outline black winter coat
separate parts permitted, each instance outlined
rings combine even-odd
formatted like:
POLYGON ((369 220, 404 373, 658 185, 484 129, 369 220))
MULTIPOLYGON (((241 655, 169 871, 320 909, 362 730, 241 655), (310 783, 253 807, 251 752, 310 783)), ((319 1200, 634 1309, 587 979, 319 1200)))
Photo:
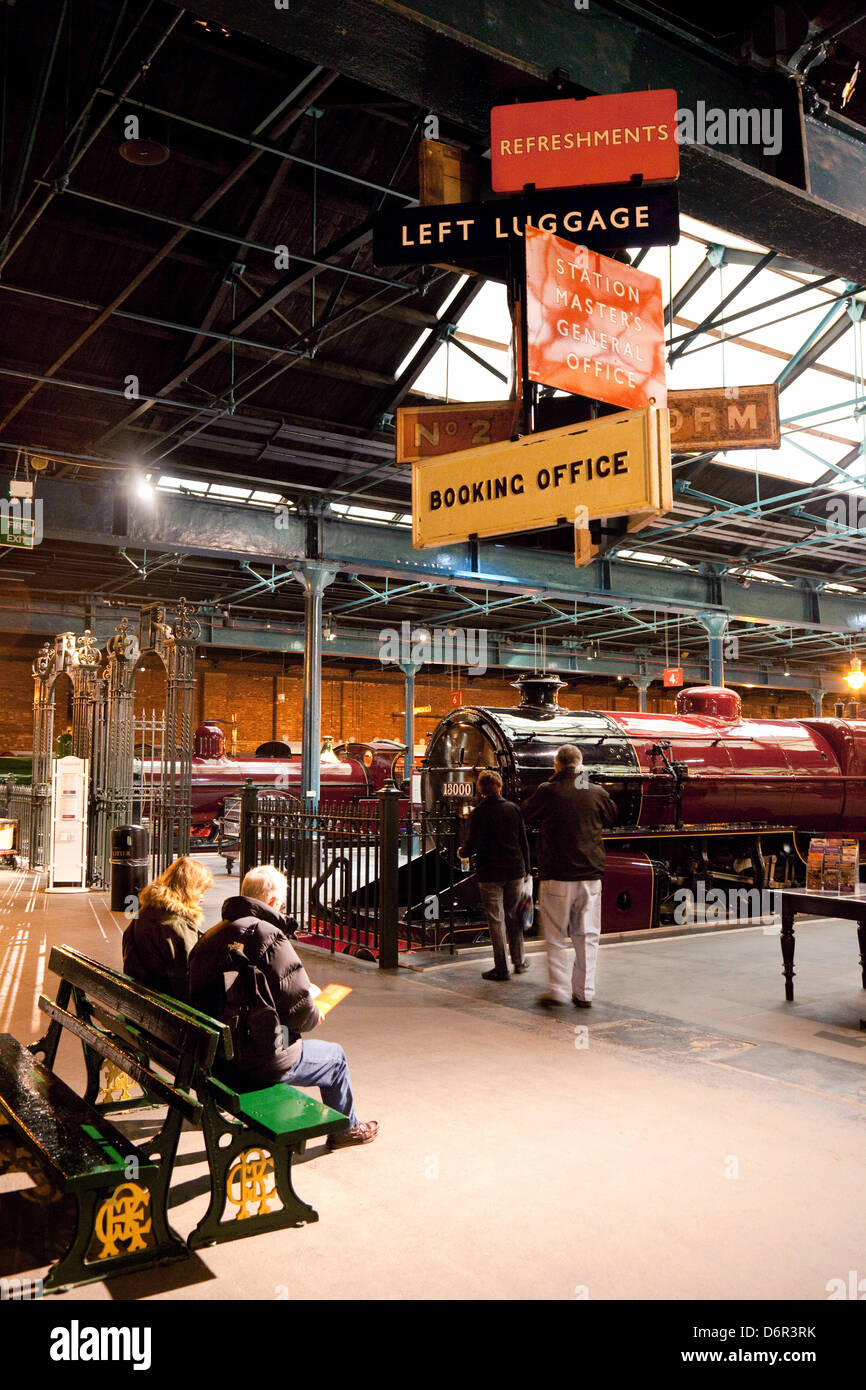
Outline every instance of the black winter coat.
POLYGON ((190 1002, 199 1010, 232 1026, 235 1060, 222 1071, 225 1080, 239 1090, 261 1089, 281 1080, 300 1059, 302 1048, 301 1034, 316 1027, 320 1018, 305 970, 285 932, 286 918, 256 899, 236 895, 226 900, 222 908, 223 920, 202 935, 189 960, 190 1002), (254 974, 246 967, 257 967, 254 974))
POLYGON ((123 971, 142 985, 182 1001, 188 998, 187 964, 189 955, 199 939, 201 915, 199 911, 188 906, 166 886, 155 883, 143 888, 139 896, 140 912, 124 931, 122 942, 123 971))
POLYGON ((601 831, 616 824, 617 808, 609 795, 600 785, 590 783, 587 787, 576 787, 573 772, 560 772, 543 784, 523 803, 522 808, 527 823, 539 823, 538 866, 540 879, 571 881, 599 879, 604 875, 606 860, 601 831))
POLYGON ((476 855, 476 874, 478 882, 504 883, 525 877, 530 871, 530 857, 526 832, 520 810, 515 804, 494 793, 483 797, 471 813, 467 839, 463 847, 463 855, 476 855))

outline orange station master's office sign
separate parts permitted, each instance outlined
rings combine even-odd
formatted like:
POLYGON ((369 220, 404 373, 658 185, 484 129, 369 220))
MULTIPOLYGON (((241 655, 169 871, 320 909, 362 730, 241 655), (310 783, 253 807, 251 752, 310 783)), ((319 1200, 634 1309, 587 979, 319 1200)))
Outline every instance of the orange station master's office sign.
POLYGON ((492 189, 499 193, 521 192, 528 183, 543 189, 628 182, 640 174, 645 182, 673 181, 679 175, 679 149, 676 139, 677 94, 673 89, 623 93, 580 100, 572 98, 494 107, 491 111, 491 133, 492 189))
POLYGON ((525 229, 528 372, 530 379, 565 391, 631 409, 666 405, 663 307, 661 282, 655 277, 529 225, 525 229))

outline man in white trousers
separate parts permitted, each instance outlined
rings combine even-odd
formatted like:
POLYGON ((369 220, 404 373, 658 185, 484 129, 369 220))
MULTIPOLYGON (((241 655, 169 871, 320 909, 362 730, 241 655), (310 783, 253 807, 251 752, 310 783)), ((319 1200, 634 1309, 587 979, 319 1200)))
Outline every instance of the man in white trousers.
POLYGON ((590 1008, 595 992, 596 963, 601 926, 601 892, 605 861, 602 831, 616 824, 618 810, 607 792, 597 784, 575 785, 584 765, 579 748, 563 744, 555 754, 553 779, 541 784, 521 807, 527 823, 539 825, 538 861, 540 884, 539 907, 547 948, 549 989, 536 1000, 543 1007, 558 1007, 572 1001, 576 1007, 590 1008))

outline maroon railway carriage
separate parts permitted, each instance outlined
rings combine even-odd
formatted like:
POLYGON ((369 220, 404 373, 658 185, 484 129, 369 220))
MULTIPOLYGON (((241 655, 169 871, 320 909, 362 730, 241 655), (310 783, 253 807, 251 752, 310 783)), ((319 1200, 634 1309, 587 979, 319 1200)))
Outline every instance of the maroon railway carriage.
POLYGON ((802 880, 809 834, 823 832, 866 838, 866 721, 821 718, 802 720, 743 719, 737 692, 711 687, 684 689, 676 697, 676 714, 573 711, 558 706, 557 691, 564 683, 554 677, 524 677, 516 683, 522 702, 513 709, 463 707, 443 719, 431 738, 421 776, 426 806, 450 807, 467 817, 475 798, 476 775, 485 768, 496 768, 504 778, 504 794, 518 803, 551 774, 556 747, 571 742, 582 750, 587 775, 607 788, 619 809, 619 826, 605 836, 608 863, 603 892, 603 931, 641 930, 671 921, 676 890, 686 888, 699 897, 698 886, 770 890, 802 880))
MULTIPOLYGON (((195 732, 192 765, 192 835, 199 843, 216 841, 218 821, 227 798, 239 795, 247 779, 261 786, 270 786, 291 796, 301 796, 301 760, 286 751, 284 756, 229 757, 226 753, 226 738, 219 724, 204 722, 195 732)), ((377 792, 391 776, 399 783, 402 776, 403 746, 389 740, 375 740, 369 743, 354 742, 341 746, 340 755, 325 756, 321 764, 320 805, 357 803, 377 792)), ((145 786, 153 776, 159 781, 158 769, 152 772, 150 763, 146 761, 138 767, 145 786)), ((275 751, 281 745, 268 744, 261 746, 267 752, 275 751)))

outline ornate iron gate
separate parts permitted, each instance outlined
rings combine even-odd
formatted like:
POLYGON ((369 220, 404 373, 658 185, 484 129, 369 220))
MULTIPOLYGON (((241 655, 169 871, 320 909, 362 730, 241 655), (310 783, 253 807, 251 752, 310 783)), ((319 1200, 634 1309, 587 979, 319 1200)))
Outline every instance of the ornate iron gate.
POLYGON ((124 617, 106 646, 105 665, 89 631, 79 636, 64 632, 41 649, 34 664, 34 741, 31 807, 31 866, 47 866, 51 770, 54 736, 54 686, 59 673, 69 674, 73 689, 72 754, 89 760, 91 769, 88 880, 91 886, 104 886, 109 882, 111 830, 132 820, 136 800, 134 686, 136 667, 142 656, 154 652, 166 668, 166 703, 156 760, 158 766, 149 777, 147 806, 151 824, 154 873, 160 872, 176 856, 190 851, 191 787, 196 646, 201 628, 190 606, 180 598, 173 627, 166 622, 166 608, 153 604, 142 609, 138 635, 124 617))

